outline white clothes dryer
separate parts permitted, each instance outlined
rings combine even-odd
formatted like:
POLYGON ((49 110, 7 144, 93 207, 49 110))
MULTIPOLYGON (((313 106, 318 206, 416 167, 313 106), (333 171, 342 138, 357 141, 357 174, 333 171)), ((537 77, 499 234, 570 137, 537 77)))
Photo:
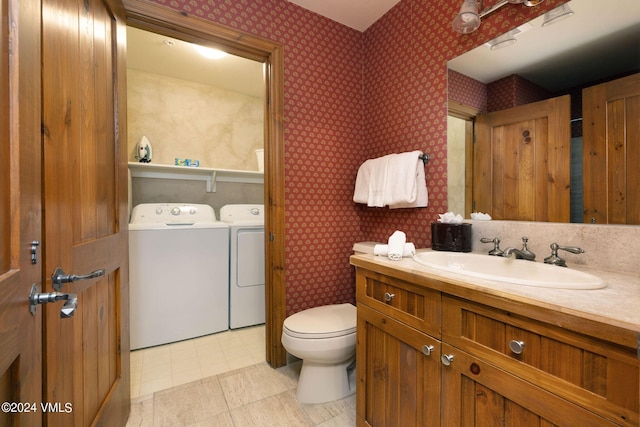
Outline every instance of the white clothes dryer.
POLYGON ((131 350, 169 343, 210 334, 228 329, 229 231, 227 224, 216 220, 215 211, 208 205, 196 204, 153 203, 138 205, 133 209, 129 226, 130 290, 130 338, 131 350))
POLYGON ((237 204, 223 206, 220 210, 220 219, 230 226, 230 245, 229 306, 229 328, 234 329, 265 323, 265 246, 264 223, 264 206, 260 204, 237 204))

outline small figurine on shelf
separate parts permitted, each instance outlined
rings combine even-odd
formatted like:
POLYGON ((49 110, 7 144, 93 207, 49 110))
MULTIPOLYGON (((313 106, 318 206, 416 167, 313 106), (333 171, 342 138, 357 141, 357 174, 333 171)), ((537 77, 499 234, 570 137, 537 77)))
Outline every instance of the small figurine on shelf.
POLYGON ((150 143, 146 136, 143 136, 138 144, 137 150, 138 154, 135 158, 141 163, 150 163, 152 159, 152 148, 150 143))

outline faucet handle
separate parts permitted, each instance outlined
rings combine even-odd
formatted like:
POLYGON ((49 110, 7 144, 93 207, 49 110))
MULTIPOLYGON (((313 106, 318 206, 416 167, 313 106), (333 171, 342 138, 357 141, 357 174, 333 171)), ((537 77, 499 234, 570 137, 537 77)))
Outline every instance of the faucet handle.
POLYGON ((564 250, 568 252, 576 254, 580 254, 586 252, 582 248, 571 246, 561 246, 554 242, 550 245, 551 251, 551 255, 543 260, 545 263, 560 266, 567 267, 566 262, 564 259, 558 256, 558 250, 564 250))
POLYGON ((493 239, 485 238, 484 237, 479 240, 483 243, 494 243, 494 248, 488 253, 489 255, 498 256, 502 256, 503 252, 499 247, 500 241, 497 237, 493 239))

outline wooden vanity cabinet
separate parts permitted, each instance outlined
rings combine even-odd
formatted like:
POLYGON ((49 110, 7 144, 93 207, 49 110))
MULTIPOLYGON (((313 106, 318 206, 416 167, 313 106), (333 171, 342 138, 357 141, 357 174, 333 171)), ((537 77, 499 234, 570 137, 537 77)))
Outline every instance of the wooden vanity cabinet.
POLYGON ((640 361, 635 349, 628 344, 629 331, 606 324, 590 324, 592 333, 584 332, 581 319, 539 309, 529 306, 519 314, 505 310, 522 306, 502 298, 488 298, 480 291, 469 291, 422 275, 414 281, 412 274, 398 273, 387 267, 379 267, 384 274, 359 266, 356 271, 356 297, 358 306, 356 419, 358 426, 554 426, 640 426, 640 361))
POLYGON ((440 312, 440 293, 366 270, 359 270, 356 279, 356 293, 358 308, 356 363, 357 378, 356 417, 358 426, 440 426, 440 342, 425 331, 435 332, 439 336, 440 312))

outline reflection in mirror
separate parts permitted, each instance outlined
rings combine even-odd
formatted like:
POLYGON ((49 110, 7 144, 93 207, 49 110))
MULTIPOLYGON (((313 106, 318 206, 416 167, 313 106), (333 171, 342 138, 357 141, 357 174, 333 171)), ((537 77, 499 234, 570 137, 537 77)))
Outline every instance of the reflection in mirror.
POLYGON ((137 143, 145 136, 153 148, 152 163, 170 165, 190 159, 192 164, 197 160, 200 167, 223 169, 257 171, 260 167, 256 150, 264 149, 264 105, 265 85, 263 63, 228 54, 216 57, 210 48, 201 53, 201 46, 128 26, 127 31, 127 75, 128 143, 129 161, 135 161, 137 143))
MULTIPOLYGON (((583 217, 587 209, 583 207, 582 160, 582 89, 638 72, 640 68, 640 2, 633 0, 613 0, 604 7, 601 3, 588 0, 572 0, 566 4, 575 12, 572 16, 543 27, 544 16, 539 17, 511 31, 517 42, 502 49, 491 50, 491 43, 481 46, 454 59, 449 62, 449 103, 482 113, 501 110, 566 94, 571 95, 571 222, 601 222, 583 217)), ((448 176, 468 176, 472 175, 472 162, 458 162, 448 158, 448 176)), ((458 205, 452 205, 467 215, 474 210, 474 199, 467 197, 463 208, 458 205)), ((458 189, 450 188, 450 200, 466 199, 459 193, 465 189, 458 185, 458 189)), ((469 120, 474 120, 474 112, 467 115, 454 114, 469 120)), ((454 145, 451 134, 449 138, 450 144, 454 145)))

